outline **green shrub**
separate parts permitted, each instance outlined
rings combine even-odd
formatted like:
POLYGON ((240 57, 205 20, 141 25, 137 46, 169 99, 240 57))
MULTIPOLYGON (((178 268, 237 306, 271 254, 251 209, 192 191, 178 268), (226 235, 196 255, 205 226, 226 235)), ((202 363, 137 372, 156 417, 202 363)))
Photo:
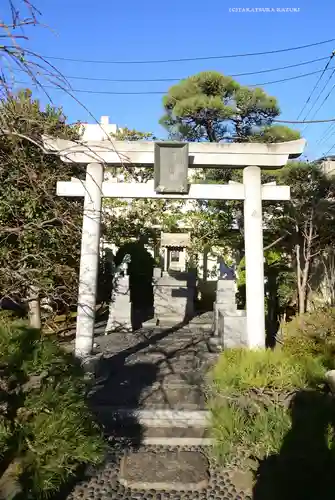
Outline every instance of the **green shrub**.
POLYGON ((24 498, 44 498, 56 492, 77 470, 80 465, 100 463, 104 452, 104 443, 100 429, 94 422, 85 402, 86 383, 84 374, 80 366, 71 355, 65 352, 49 337, 43 337, 40 332, 30 329, 22 322, 0 321, 0 439, 2 470, 8 469, 13 463, 18 465, 16 480, 20 485, 24 498))
POLYGON ((279 451, 283 438, 290 427, 289 403, 292 396, 296 391, 314 386, 324 378, 325 369, 319 359, 305 354, 299 358, 281 349, 266 350, 231 349, 223 352, 210 374, 210 385, 208 393, 208 403, 211 414, 211 427, 215 444, 214 449, 216 458, 226 466, 237 460, 241 468, 248 457, 255 457, 259 459, 279 451))
POLYGON ((216 459, 225 466, 236 465, 243 468, 248 458, 255 458, 259 459, 270 455, 279 451, 283 439, 290 427, 290 417, 288 412, 284 406, 274 403, 269 405, 265 408, 258 407, 254 404, 254 412, 250 404, 249 406, 240 405, 239 401, 230 400, 217 405, 213 400, 211 406, 211 416, 212 436, 214 439, 214 445, 213 449, 216 459))
POLYGON ((291 391, 297 388, 308 387, 311 381, 324 373, 323 369, 318 361, 309 356, 302 357, 297 360, 294 356, 287 353, 280 349, 265 350, 229 349, 223 352, 212 371, 212 380, 216 391, 224 392, 230 394, 252 389, 272 389, 280 391, 291 391))
POLYGON ((328 308, 326 309, 321 309, 295 317, 292 321, 283 326, 282 331, 283 349, 287 352, 299 357, 303 355, 319 357, 324 365, 329 368, 335 368, 335 308, 328 308))

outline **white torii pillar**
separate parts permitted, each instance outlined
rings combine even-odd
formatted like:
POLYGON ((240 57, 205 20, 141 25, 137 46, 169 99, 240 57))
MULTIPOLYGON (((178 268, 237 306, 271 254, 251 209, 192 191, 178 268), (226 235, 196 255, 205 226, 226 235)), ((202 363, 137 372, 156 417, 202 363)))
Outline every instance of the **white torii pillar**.
POLYGON ((85 190, 84 197, 84 208, 82 230, 79 282, 77 314, 75 347, 75 351, 79 358, 91 353, 93 348, 95 315, 96 311, 96 299, 98 275, 101 219, 102 195, 102 188, 104 172, 103 164, 98 163, 92 163, 87 165, 86 172, 86 179, 84 185, 85 190))
POLYGON ((84 196, 84 212, 78 307, 77 329, 75 352, 78 357, 83 358, 91 354, 93 345, 99 253, 101 206, 102 197, 118 198, 175 199, 196 200, 200 199, 215 200, 244 200, 245 261, 246 267, 247 343, 250 348, 265 348, 264 279, 263 230, 262 215, 262 200, 290 200, 290 190, 289 186, 261 185, 261 166, 272 168, 279 168, 285 165, 289 157, 297 157, 303 152, 305 141, 301 140, 275 144, 205 144, 191 143, 189 151, 193 155, 192 166, 243 167, 243 184, 235 183, 224 185, 202 184, 190 184, 188 195, 178 194, 157 194, 151 181, 146 184, 103 182, 103 167, 95 162, 117 165, 127 160, 134 164, 153 164, 153 143, 128 143, 122 142, 111 144, 106 141, 98 143, 77 144, 62 140, 45 138, 45 146, 53 152, 58 151, 63 161, 88 164, 85 183, 77 180, 57 183, 57 195, 69 197, 84 196))
POLYGON ((244 201, 244 233, 245 255, 246 289, 247 321, 247 332, 248 344, 250 348, 265 346, 265 317, 264 294, 264 262, 263 239, 262 197, 261 174, 261 169, 256 166, 250 166, 243 169, 244 201))

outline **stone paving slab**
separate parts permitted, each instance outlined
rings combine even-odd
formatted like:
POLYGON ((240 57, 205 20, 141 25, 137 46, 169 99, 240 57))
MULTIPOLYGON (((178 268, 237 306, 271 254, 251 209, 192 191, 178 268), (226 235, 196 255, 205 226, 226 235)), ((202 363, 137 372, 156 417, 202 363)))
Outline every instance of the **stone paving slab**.
POLYGON ((190 491, 207 489, 209 480, 209 463, 204 454, 198 451, 185 451, 164 449, 158 452, 153 450, 145 451, 131 452, 125 455, 121 460, 119 478, 119 483, 131 489, 144 490, 157 490, 168 491, 172 490, 181 491, 186 490, 190 491))

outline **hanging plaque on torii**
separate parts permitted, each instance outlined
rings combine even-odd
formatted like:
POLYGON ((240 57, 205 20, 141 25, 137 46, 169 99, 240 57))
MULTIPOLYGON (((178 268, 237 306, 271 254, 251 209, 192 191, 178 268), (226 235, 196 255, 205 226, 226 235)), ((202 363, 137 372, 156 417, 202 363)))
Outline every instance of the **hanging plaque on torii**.
POLYGON ((154 186, 156 194, 188 194, 189 190, 188 177, 189 149, 188 143, 176 142, 155 142, 154 151, 154 186))

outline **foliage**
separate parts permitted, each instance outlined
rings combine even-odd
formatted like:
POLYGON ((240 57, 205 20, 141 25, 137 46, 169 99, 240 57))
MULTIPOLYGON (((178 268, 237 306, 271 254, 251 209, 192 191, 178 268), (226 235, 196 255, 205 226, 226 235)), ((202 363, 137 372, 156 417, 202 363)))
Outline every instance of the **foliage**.
MULTIPOLYGON (((39 332, 28 328, 24 322, 10 322, 6 321, 0 322, 0 371, 1 393, 0 418, 0 439, 2 451, 1 469, 7 471, 16 463, 17 473, 12 480, 18 484, 25 498, 43 498, 57 491, 76 471, 80 464, 97 463, 101 460, 104 448, 100 430, 93 421, 85 402, 86 383, 83 371, 78 363, 49 338, 43 338, 39 332)), ((0 478, 0 483, 2 488, 4 478, 0 478)))
POLYGON ((281 131, 283 134, 282 140, 288 140, 289 137, 296 138, 299 133, 295 132, 291 136, 288 128, 276 126, 272 133, 270 126, 272 121, 280 112, 276 98, 268 95, 260 88, 250 88, 241 85, 230 77, 214 71, 209 71, 197 74, 181 81, 169 89, 168 94, 164 97, 163 102, 166 114, 162 117, 161 122, 168 130, 172 137, 184 140, 197 141, 205 140, 212 142, 246 140, 254 135, 259 139, 269 140, 274 136, 279 139, 281 131))
POLYGON ((283 252, 278 249, 272 249, 265 252, 265 276, 267 280, 265 291, 268 302, 274 295, 277 299, 276 315, 280 316, 291 301, 296 289, 296 283, 294 274, 290 264, 289 258, 283 252))
POLYGON ((142 132, 135 129, 130 129, 127 127, 123 127, 122 129, 118 129, 116 133, 111 135, 113 136, 112 137, 119 141, 141 141, 156 140, 156 137, 150 132, 142 132))
POLYGON ((289 141, 295 140, 301 138, 299 131, 293 130, 286 126, 276 125, 267 126, 260 132, 254 134, 250 136, 249 140, 255 142, 260 142, 273 143, 289 141))
MULTIPOLYGON (((295 291, 295 287, 296 283, 294 278, 294 274, 287 257, 283 252, 278 249, 272 249, 264 252, 265 301, 265 308, 267 312, 275 315, 276 321, 280 319, 285 309, 290 302, 295 291)), ((245 288, 246 282, 245 259, 243 256, 237 268, 237 283, 238 291, 237 298, 240 308, 246 308, 246 292, 245 288)))
POLYGON ((232 221, 231 215, 228 211, 216 212, 212 211, 209 202, 204 201, 203 203, 198 203, 185 214, 185 221, 187 226, 191 229, 192 235, 192 241, 191 241, 193 250, 197 252, 203 252, 216 246, 222 247, 222 251, 224 254, 227 250, 225 247, 224 237, 232 221))
POLYGON ((42 296, 63 307, 70 306, 76 302, 77 281, 80 250, 82 206, 82 200, 66 199, 56 196, 56 183, 59 178, 70 180, 71 176, 80 177, 82 173, 81 167, 75 164, 63 164, 57 156, 45 155, 39 146, 43 133, 73 140, 78 138, 77 128, 66 125, 62 110, 47 106, 45 110, 41 109, 38 101, 32 99, 29 90, 0 102, 0 114, 11 118, 12 135, 0 136, 0 237, 1 244, 0 257, 0 296, 18 297, 22 300, 26 299, 32 286, 36 287, 42 296))
MULTIPOLYGON (((153 178, 153 168, 149 168, 146 166, 134 166, 125 162, 121 166, 113 169, 113 172, 115 176, 121 177, 129 182, 132 181, 141 182, 145 182, 148 180, 153 178)), ((142 132, 135 129, 130 129, 126 127, 118 129, 116 133, 112 133, 111 136, 114 139, 118 141, 152 141, 157 139, 152 133, 148 132, 142 132)))
POLYGON ((328 244, 330 245, 326 245, 321 254, 316 260, 311 275, 312 288, 316 290, 321 296, 324 304, 327 304, 332 307, 335 307, 335 247, 333 243, 328 244))
POLYGON ((305 355, 311 355, 315 357, 321 357, 323 364, 331 369, 335 369, 335 308, 330 308, 326 309, 322 308, 315 311, 298 316, 291 321, 283 325, 282 332, 283 349, 287 352, 291 353, 298 357, 305 355))
POLYGON ((160 231, 174 226, 178 217, 178 204, 169 202, 168 200, 154 200, 140 199, 129 202, 124 200, 114 199, 116 200, 106 200, 104 203, 105 211, 104 216, 105 238, 118 246, 131 239, 137 239, 142 235, 146 235, 155 244, 158 240, 160 231))
POLYGON ((274 242, 278 242, 277 247, 291 257, 291 263, 295 273, 298 292, 298 305, 300 313, 305 313, 307 306, 307 298, 313 275, 314 264, 333 244, 335 235, 333 222, 335 215, 335 183, 334 178, 325 175, 318 165, 300 162, 292 162, 272 177, 280 184, 289 185, 291 189, 291 201, 286 203, 267 205, 267 223, 274 242))
POLYGON ((237 460, 239 467, 245 467, 247 459, 261 459, 279 451, 283 438, 290 427, 289 403, 292 395, 295 391, 315 386, 323 379, 325 370, 319 358, 315 358, 307 353, 297 357, 286 351, 277 348, 273 350, 264 350, 228 349, 221 356, 210 374, 210 382, 208 403, 211 414, 212 431, 215 442, 214 451, 216 458, 226 466, 237 460))

